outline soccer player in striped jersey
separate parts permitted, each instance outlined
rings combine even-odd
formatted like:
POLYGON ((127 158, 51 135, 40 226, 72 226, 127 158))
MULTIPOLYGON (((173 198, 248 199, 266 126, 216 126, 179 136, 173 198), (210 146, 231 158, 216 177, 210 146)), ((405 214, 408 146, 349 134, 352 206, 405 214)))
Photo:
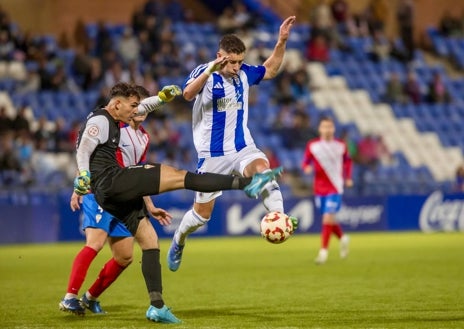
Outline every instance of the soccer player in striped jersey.
POLYGON ((335 234, 340 240, 340 258, 346 258, 348 254, 349 241, 349 237, 343 233, 341 226, 336 222, 336 214, 340 209, 344 185, 350 188, 353 184, 351 177, 352 162, 349 156, 346 144, 342 141, 335 138, 335 126, 333 120, 328 117, 324 117, 320 120, 319 127, 319 131, 320 137, 309 141, 306 146, 302 166, 305 173, 309 174, 314 171, 314 190, 316 206, 321 210, 322 217, 321 248, 315 260, 316 264, 324 264, 328 258, 328 250, 331 233, 335 234))
MULTIPOLYGON (((250 177, 256 173, 264 173, 270 170, 269 162, 264 153, 257 148, 247 126, 249 87, 258 84, 262 80, 272 79, 277 75, 285 53, 286 43, 295 20, 294 15, 284 20, 280 27, 278 39, 273 51, 270 56, 262 65, 252 66, 244 63, 245 53, 245 45, 236 35, 230 34, 223 36, 219 43, 219 48, 216 59, 208 63, 200 65, 191 72, 184 85, 183 96, 188 101, 195 99, 192 113, 193 137, 195 146, 199 159, 197 169, 198 173, 209 172, 227 174, 237 172, 245 177, 250 177)), ((216 198, 223 193, 219 191, 212 193, 196 193, 194 205, 184 216, 181 223, 175 233, 167 258, 170 270, 175 271, 179 268, 186 239, 188 235, 207 223, 210 219, 216 198)), ((263 202, 265 207, 268 211, 284 212, 283 199, 278 183, 274 180, 267 184, 262 191, 263 202)))

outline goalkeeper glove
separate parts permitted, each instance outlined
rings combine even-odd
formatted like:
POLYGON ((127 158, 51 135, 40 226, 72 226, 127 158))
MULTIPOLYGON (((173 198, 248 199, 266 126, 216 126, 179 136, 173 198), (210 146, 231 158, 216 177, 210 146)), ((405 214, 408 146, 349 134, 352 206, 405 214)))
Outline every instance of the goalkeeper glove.
POLYGON ((204 73, 209 76, 213 73, 221 69, 222 63, 215 63, 215 61, 212 61, 208 63, 208 67, 205 69, 204 73))
POLYGON ((74 180, 74 192, 75 192, 79 195, 84 195, 89 194, 91 189, 90 186, 90 172, 87 170, 81 170, 79 174, 74 180))
POLYGON ((180 87, 176 85, 167 85, 169 86, 164 86, 161 91, 158 92, 158 97, 164 102, 168 102, 172 101, 175 97, 181 95, 182 91, 180 87))
POLYGON ((167 102, 171 101, 177 96, 182 94, 182 91, 180 87, 176 85, 170 85, 162 88, 163 89, 157 93, 159 95, 146 98, 140 102, 138 106, 138 110, 137 115, 144 115, 150 113, 159 109, 167 102))

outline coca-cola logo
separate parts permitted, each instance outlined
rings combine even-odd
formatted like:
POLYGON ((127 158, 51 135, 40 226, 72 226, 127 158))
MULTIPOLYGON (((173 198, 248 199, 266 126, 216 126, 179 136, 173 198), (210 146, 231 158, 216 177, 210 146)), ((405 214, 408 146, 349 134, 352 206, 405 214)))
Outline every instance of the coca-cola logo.
POLYGON ((425 232, 446 231, 446 232, 459 230, 464 232, 464 200, 460 199, 444 200, 444 194, 440 191, 436 191, 429 196, 424 203, 420 211, 419 222, 420 229, 425 232))

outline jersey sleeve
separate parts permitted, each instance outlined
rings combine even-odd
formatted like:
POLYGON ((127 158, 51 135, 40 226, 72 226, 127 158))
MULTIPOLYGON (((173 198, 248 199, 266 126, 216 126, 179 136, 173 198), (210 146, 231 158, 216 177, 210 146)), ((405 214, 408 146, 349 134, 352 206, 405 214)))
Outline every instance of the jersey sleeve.
POLYGON ((109 124, 108 119, 102 115, 98 115, 93 117, 88 120, 82 134, 79 144, 77 148, 76 158, 79 171, 85 170, 89 170, 90 157, 95 149, 99 144, 103 144, 107 142, 109 134, 109 124))
POLYGON ((202 64, 198 66, 197 66, 190 74, 185 81, 183 85, 183 89, 194 80, 204 72, 208 66, 208 64, 202 64))
POLYGON ((264 76, 266 71, 265 67, 261 65, 257 66, 252 66, 248 64, 244 63, 241 67, 241 70, 244 71, 247 76, 249 85, 256 85, 260 83, 264 76))

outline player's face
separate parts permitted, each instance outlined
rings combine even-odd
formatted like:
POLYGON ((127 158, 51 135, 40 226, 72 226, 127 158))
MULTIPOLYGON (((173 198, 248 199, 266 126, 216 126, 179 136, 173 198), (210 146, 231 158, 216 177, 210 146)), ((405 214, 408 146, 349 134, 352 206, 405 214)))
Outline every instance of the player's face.
POLYGON ((334 137, 335 131, 335 127, 333 122, 328 120, 323 120, 319 125, 319 133, 321 138, 324 139, 331 139, 334 137))
POLYGON ((226 53, 225 51, 221 50, 218 53, 218 57, 221 57, 228 56, 229 58, 224 66, 220 71, 225 77, 232 77, 237 76, 238 72, 240 69, 244 61, 245 54, 243 53, 239 54, 231 53, 226 53))
POLYGON ((137 111, 137 107, 139 104, 139 98, 135 96, 131 96, 127 98, 120 97, 117 101, 116 106, 115 104, 117 117, 116 119, 125 123, 129 124, 132 119, 136 116, 137 111))

